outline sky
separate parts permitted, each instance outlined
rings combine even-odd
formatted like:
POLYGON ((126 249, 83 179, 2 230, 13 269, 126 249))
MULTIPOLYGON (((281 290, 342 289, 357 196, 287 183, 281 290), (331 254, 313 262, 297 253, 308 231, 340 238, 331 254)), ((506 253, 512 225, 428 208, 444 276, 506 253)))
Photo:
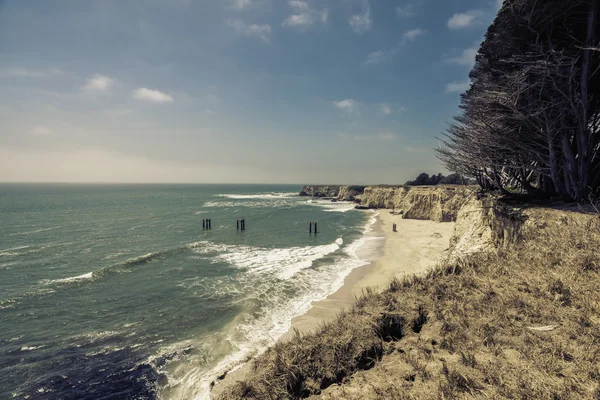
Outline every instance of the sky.
POLYGON ((55 0, 0 0, 0 182, 89 182, 398 184, 423 173, 446 172, 433 153, 447 124, 458 111, 460 93, 469 87, 468 75, 485 32, 501 4, 496 0, 55 0))

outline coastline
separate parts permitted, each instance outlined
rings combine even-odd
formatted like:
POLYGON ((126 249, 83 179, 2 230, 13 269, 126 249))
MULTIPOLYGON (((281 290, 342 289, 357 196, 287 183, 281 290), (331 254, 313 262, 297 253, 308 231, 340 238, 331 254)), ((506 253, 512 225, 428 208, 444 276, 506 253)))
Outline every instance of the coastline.
MULTIPOLYGON (((369 231, 365 233, 364 241, 355 253, 358 258, 365 261, 365 265, 353 269, 346 277, 343 284, 338 290, 322 300, 313 303, 307 312, 292 319, 290 329, 278 341, 288 340, 294 336, 296 331, 304 334, 313 331, 321 325, 334 319, 337 314, 352 305, 357 297, 368 288, 378 291, 384 290, 392 279, 414 274, 425 273, 429 268, 434 267, 443 255, 448 246, 454 227, 454 223, 441 223, 428 220, 419 220, 403 219, 401 215, 391 214, 390 209, 380 209, 373 217, 377 218, 369 231), (397 232, 393 232, 392 227, 393 223, 397 224, 397 232)), ((216 397, 227 386, 239 380, 243 379, 251 365, 251 360, 236 367, 217 380, 211 391, 211 398, 216 397)))

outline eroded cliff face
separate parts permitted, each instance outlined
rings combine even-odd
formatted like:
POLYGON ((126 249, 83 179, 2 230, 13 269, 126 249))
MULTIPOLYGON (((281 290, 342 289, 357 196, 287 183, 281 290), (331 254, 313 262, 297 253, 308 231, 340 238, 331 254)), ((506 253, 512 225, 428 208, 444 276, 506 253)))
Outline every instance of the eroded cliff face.
POLYGON ((431 220, 441 222, 456 221, 458 212, 475 193, 472 188, 461 186, 445 186, 410 186, 388 187, 367 187, 360 199, 360 206, 367 208, 387 208, 403 213, 403 218, 431 220))
POLYGON ((425 186, 339 186, 305 186, 300 194, 306 196, 327 197, 356 202, 358 208, 385 209, 402 214, 402 218, 429 220, 440 222, 455 222, 454 231, 447 254, 447 260, 454 261, 470 254, 482 251, 493 251, 505 248, 519 241, 525 230, 531 234, 535 234, 536 225, 534 221, 539 221, 540 217, 527 210, 499 201, 498 197, 493 195, 479 195, 473 187, 453 185, 425 186))

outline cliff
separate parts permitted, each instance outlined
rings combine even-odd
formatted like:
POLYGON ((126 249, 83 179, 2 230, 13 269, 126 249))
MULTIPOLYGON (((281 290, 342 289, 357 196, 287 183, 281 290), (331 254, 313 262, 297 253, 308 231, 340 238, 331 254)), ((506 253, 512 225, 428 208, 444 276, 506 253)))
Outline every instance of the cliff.
POLYGON ((456 220, 447 260, 424 276, 415 276, 392 282, 384 292, 366 291, 351 308, 313 333, 296 336, 289 341, 279 343, 256 359, 249 376, 229 388, 221 399, 291 399, 305 398, 329 400, 466 398, 600 398, 598 367, 600 331, 600 304, 596 291, 600 282, 600 217, 576 206, 561 204, 514 204, 492 195, 470 194, 467 189, 430 188, 366 188, 362 200, 369 207, 403 207, 409 217, 456 220))
POLYGON ((306 196, 334 198, 341 201, 353 201, 357 203, 359 208, 377 209, 382 208, 392 209, 402 213, 405 218, 431 220, 442 222, 456 221, 458 210, 467 202, 467 198, 473 195, 474 189, 470 187, 453 185, 423 186, 355 186, 333 185, 307 185, 301 191, 299 196, 306 196))
POLYGON ((355 185, 351 186, 347 185, 305 185, 298 195, 303 196, 322 197, 333 198, 342 201, 356 201, 363 193, 365 186, 359 186, 355 185))
POLYGON ((467 202, 469 198, 474 196, 474 190, 466 186, 441 185, 437 186, 412 186, 384 187, 380 186, 366 187, 363 194, 360 198, 360 206, 366 208, 384 208, 393 209, 403 213, 403 218, 430 220, 441 222, 456 221, 458 212, 467 202))

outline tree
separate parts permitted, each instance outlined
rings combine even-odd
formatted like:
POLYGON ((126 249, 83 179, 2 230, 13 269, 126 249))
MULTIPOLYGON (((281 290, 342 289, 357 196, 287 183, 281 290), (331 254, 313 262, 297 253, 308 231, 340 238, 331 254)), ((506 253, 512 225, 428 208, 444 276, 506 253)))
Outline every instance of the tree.
POLYGON ((448 169, 475 178, 481 186, 505 191, 509 188, 532 194, 558 194, 567 200, 584 200, 600 186, 600 53, 598 49, 598 0, 507 0, 486 35, 470 75, 472 86, 461 98, 461 112, 449 126, 438 155, 448 169))

